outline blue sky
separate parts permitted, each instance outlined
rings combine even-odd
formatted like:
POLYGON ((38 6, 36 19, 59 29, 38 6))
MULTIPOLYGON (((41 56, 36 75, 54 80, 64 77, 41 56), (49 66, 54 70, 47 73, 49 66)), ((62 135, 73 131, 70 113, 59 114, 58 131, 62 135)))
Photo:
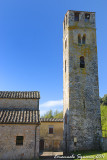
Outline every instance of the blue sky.
POLYGON ((41 98, 40 101, 40 106, 41 114, 50 109, 56 110, 54 109, 62 110, 63 88, 63 45, 62 41, 63 33, 63 27, 62 27, 64 16, 68 10, 72 10, 95 11, 96 13, 97 42, 98 52, 98 59, 99 81, 100 94, 101 98, 104 94, 107 94, 107 81, 106 83, 107 75, 107 38, 107 1, 105 0, 74 0, 24 0, 1 0, 0 3, 0 66, 0 91, 31 91, 35 90, 40 91, 41 98))

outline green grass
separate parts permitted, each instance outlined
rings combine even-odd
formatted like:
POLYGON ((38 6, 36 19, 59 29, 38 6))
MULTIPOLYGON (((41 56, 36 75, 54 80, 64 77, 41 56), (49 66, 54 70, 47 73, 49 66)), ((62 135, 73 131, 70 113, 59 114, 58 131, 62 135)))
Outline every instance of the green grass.
POLYGON ((102 131, 103 129, 102 133, 103 137, 107 137, 107 110, 107 106, 100 105, 102 106, 100 106, 101 110, 101 119, 102 131), (106 131, 104 131, 105 129, 106 131))
MULTIPOLYGON (((83 157, 81 158, 82 160, 107 160, 107 152, 103 152, 103 151, 82 151, 81 152, 79 151, 79 152, 74 152, 74 155, 78 155, 78 156, 81 155, 83 157)), ((75 159, 75 160, 78 160, 78 159, 75 159)), ((79 158, 80 159, 80 158, 79 158)))

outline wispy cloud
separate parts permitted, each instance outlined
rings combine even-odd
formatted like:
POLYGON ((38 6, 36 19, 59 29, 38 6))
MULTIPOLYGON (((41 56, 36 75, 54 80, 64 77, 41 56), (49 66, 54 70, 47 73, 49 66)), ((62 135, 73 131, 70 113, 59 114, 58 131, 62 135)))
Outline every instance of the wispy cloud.
POLYGON ((59 100, 51 100, 44 103, 40 104, 40 114, 43 115, 48 111, 50 110, 50 109, 54 111, 57 110, 61 111, 62 109, 63 103, 63 99, 59 100))
POLYGON ((58 106, 62 106, 63 104, 63 99, 59 100, 53 101, 48 101, 42 104, 40 104, 40 107, 46 107, 44 106, 49 107, 58 106))

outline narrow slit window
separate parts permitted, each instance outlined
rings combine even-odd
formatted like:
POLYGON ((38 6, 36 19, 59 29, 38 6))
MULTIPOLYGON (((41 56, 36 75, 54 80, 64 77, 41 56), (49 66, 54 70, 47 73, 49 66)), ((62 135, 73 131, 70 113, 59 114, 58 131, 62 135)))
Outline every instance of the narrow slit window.
POLYGON ((65 41, 65 50, 66 48, 66 39, 65 41))
POLYGON ((81 44, 81 35, 79 33, 78 38, 78 44, 81 44))
POLYGON ((67 124, 67 114, 65 114, 65 124, 67 124))
POLYGON ((82 55, 80 58, 80 68, 85 68, 85 64, 84 57, 82 55))
POLYGON ((67 46, 67 38, 65 41, 65 50, 67 46))
POLYGON ((65 61, 65 73, 66 71, 66 59, 65 61))
POLYGON ((23 136, 16 136, 16 145, 23 145, 23 136))
POLYGON ((64 31, 65 29, 65 18, 64 20, 64 31))
POLYGON ((66 26, 67 24, 67 14, 66 16, 66 26))
POLYGON ((85 105, 85 100, 83 100, 83 102, 84 110, 86 108, 85 105))
POLYGON ((82 40, 82 44, 85 44, 86 42, 86 35, 83 35, 82 40))
POLYGON ((77 11, 75 14, 75 19, 73 20, 78 21, 79 21, 79 13, 77 11))

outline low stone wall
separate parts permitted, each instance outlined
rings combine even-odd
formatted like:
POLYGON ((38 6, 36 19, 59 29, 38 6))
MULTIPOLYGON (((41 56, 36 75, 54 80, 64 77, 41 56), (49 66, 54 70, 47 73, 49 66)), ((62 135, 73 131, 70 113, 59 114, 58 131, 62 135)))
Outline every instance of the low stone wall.
POLYGON ((101 146, 103 151, 107 151, 107 137, 103 137, 101 140, 101 146))

